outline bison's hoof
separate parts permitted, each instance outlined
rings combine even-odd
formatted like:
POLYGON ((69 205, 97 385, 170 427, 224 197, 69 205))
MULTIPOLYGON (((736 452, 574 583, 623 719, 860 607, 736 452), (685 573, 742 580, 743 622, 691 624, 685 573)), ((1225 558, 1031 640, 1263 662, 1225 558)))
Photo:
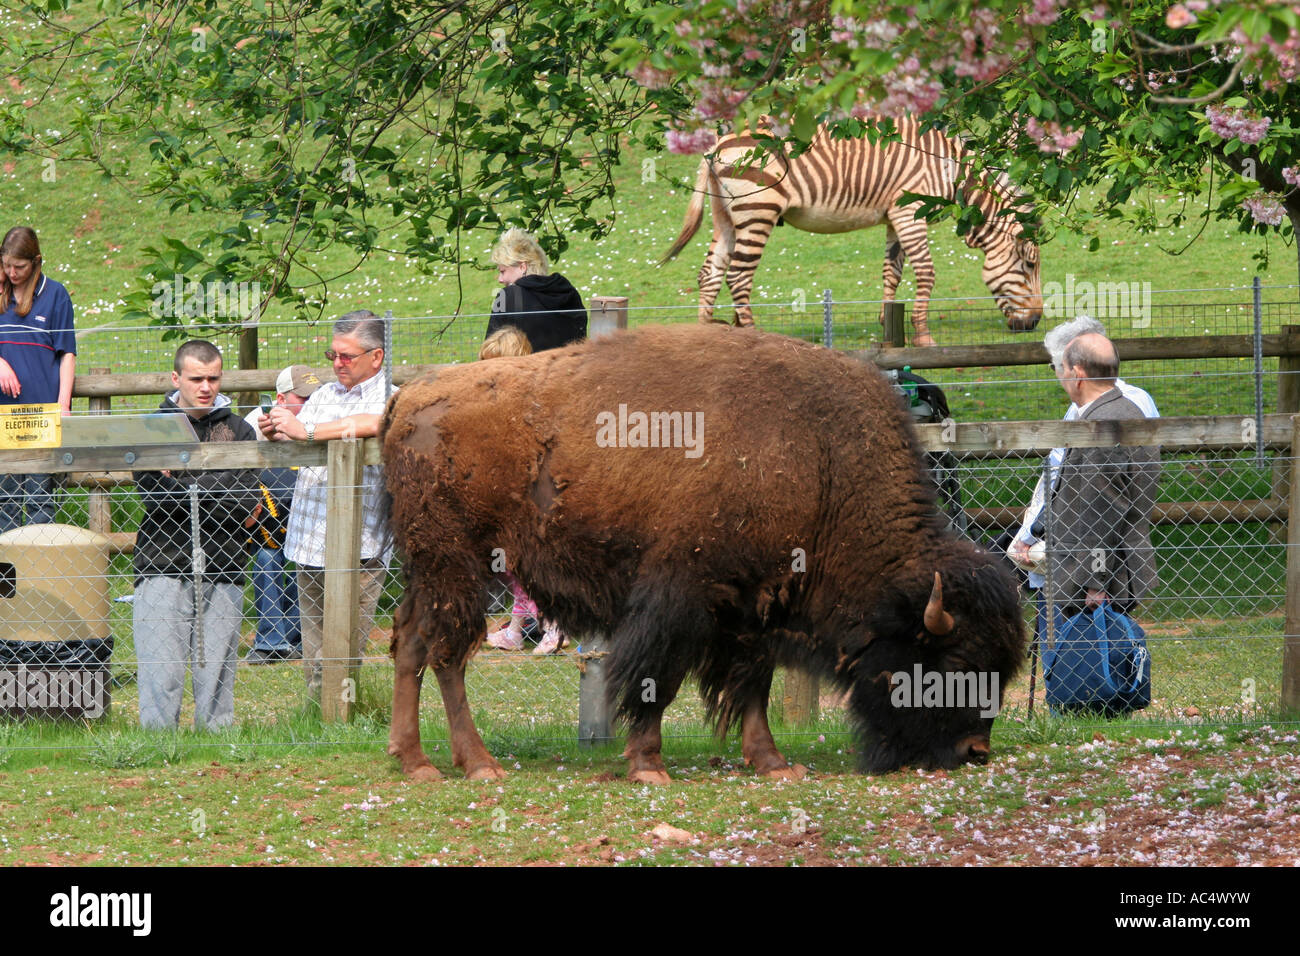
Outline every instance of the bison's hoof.
POLYGON ((422 764, 406 772, 406 775, 411 782, 416 783, 427 783, 436 782, 442 780, 443 776, 439 770, 431 764, 422 764))
POLYGON ((763 771, 762 775, 771 779, 792 780, 799 780, 805 778, 808 772, 806 766, 799 764, 795 764, 784 767, 763 771))
POLYGON ((504 770, 500 765, 493 763, 478 766, 466 774, 466 779, 472 781, 497 781, 505 779, 506 775, 504 770))
POLYGON ((671 778, 667 772, 662 770, 636 769, 629 771, 628 778, 631 782, 656 785, 666 785, 671 783, 671 778))

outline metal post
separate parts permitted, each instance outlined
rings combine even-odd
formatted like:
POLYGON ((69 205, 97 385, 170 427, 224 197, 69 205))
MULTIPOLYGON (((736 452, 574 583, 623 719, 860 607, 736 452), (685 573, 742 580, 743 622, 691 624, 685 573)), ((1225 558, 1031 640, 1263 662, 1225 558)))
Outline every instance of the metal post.
POLYGON ((827 348, 833 348, 833 306, 832 293, 831 289, 825 289, 822 296, 823 310, 823 345, 827 348))
POLYGON ((586 747, 600 745, 612 739, 612 723, 606 683, 605 660, 607 653, 604 635, 596 634, 584 638, 578 649, 579 683, 579 745, 586 747))
POLYGON ((1255 403, 1256 425, 1256 459, 1255 466, 1257 470, 1263 470, 1268 467, 1264 454, 1263 415, 1262 352, 1262 294, 1260 277, 1256 274, 1253 279, 1254 348, 1255 403))
POLYGON ((201 667, 206 666, 204 639, 203 575, 205 570, 205 556, 200 539, 199 490, 197 481, 188 487, 190 511, 192 571, 194 626, 197 665, 201 667))
POLYGON ((384 371, 385 397, 391 397, 393 389, 393 364, 392 360, 393 350, 393 333, 392 329, 393 313, 389 308, 384 315, 384 371))

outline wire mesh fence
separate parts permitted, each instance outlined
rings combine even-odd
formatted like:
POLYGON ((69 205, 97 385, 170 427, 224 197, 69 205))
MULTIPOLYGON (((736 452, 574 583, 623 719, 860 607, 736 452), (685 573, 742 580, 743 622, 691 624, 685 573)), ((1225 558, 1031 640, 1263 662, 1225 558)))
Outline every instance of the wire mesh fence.
MULTIPOLYGON (((1158 291, 1071 280, 1057 290, 1045 288, 1045 315, 1035 330, 1014 332, 990 299, 931 300, 930 329, 941 346, 960 346, 1039 343, 1045 330, 1082 312, 1101 320, 1112 339, 1146 340, 1180 336, 1202 336, 1210 346, 1224 337, 1260 335, 1276 335, 1287 326, 1300 324, 1300 298, 1295 287, 1264 287, 1257 318, 1251 288, 1158 291)), ((1124 361, 1124 378, 1158 395, 1162 415, 1250 413, 1255 408, 1256 363, 1248 352, 1228 357, 1201 355, 1175 359, 1124 361)), ((928 370, 927 377, 947 390, 954 416, 970 420, 1022 420, 1053 417, 1059 405, 1059 389, 1043 355, 1043 365, 1000 365, 992 359, 963 367, 928 370)), ((753 304, 756 326, 844 350, 877 349, 883 344, 880 301, 836 298, 834 290, 813 290, 789 302, 753 304)), ((452 316, 399 316, 392 319, 392 363, 395 368, 474 361, 487 326, 487 313, 452 316)), ((78 334, 79 370, 108 369, 113 373, 162 371, 170 367, 175 341, 162 341, 157 325, 105 326, 78 334)), ((258 367, 278 370, 298 363, 312 366, 326 379, 332 376, 323 354, 331 342, 330 323, 283 322, 266 316, 258 326, 258 367)), ((628 326, 696 321, 697 307, 629 303, 628 326)), ((210 337, 227 353, 227 370, 238 367, 240 324, 206 326, 197 333, 210 337)), ((1264 412, 1275 411, 1279 364, 1276 356, 1262 356, 1258 366, 1264 412)), ((156 409, 159 399, 149 396, 115 396, 111 410, 137 412, 156 409)), ((731 310, 719 309, 719 319, 731 310)))
MULTIPOLYGON (((0 712, 9 717, 108 720, 112 726, 282 725, 315 705, 310 670, 293 650, 295 611, 267 582, 271 576, 284 591, 294 579, 261 556, 257 501, 241 484, 208 483, 201 496, 193 493, 202 472, 176 476, 185 490, 165 497, 174 514, 161 540, 148 541, 151 498, 139 485, 116 488, 113 537, 86 530, 89 490, 7 483, 6 507, 21 507, 20 522, 48 515, 52 498, 54 522, 21 523, 0 536, 0 712), (253 655, 260 636, 279 632, 290 649, 283 654, 253 655), (168 561, 168 575, 148 572, 168 561)), ((1153 480, 1149 545, 1157 580, 1130 611, 1145 633, 1150 676, 1150 702, 1127 716, 1136 721, 1247 721, 1278 717, 1284 657, 1288 492, 1295 461, 1272 441, 1264 459, 1251 444, 1175 445, 1149 467, 1153 480)), ((582 635, 560 635, 514 582, 501 575, 492 583, 484 629, 489 637, 469 669, 469 698, 485 727, 549 733, 577 723, 582 635)), ((968 536, 993 548, 1000 534, 1020 529, 1043 468, 1043 453, 1001 449, 996 457, 954 450, 934 457, 940 505, 968 536)), ((1059 653, 1064 620, 1080 610, 1078 594, 1052 587, 1063 552, 1080 551, 1085 561, 1112 561, 1107 509, 1073 517, 1106 544, 1090 545, 1086 533, 1054 529, 1055 516, 1067 512, 1061 490, 1045 508, 1046 581, 1040 592, 1025 591, 1024 619, 1033 633, 1041 600, 1053 625, 1039 634, 1038 651, 1059 653)), ((381 573, 374 620, 358 650, 364 662, 353 690, 359 709, 385 723, 392 676, 387 654, 392 616, 401 591, 400 573, 381 573)), ((1028 671, 1005 689, 1004 715, 1024 718, 1032 696, 1040 710, 1047 706, 1041 656, 1033 685, 1028 671)), ((704 715, 689 686, 666 714, 666 734, 698 732, 704 715)), ((1081 474, 1081 486, 1111 492, 1130 462, 1106 461, 1081 474)), ((821 688, 819 729, 844 731, 843 701, 830 686, 821 688)), ((423 713, 436 740, 443 723, 438 696, 427 694, 423 713)), ((778 722, 782 715, 783 677, 771 695, 778 722)), ((359 567, 325 573, 362 574, 359 567)))

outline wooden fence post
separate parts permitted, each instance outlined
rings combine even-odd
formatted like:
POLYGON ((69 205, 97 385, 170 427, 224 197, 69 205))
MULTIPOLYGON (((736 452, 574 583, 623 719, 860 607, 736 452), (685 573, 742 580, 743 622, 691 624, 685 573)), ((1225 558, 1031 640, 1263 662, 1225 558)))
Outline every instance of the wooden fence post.
MULTIPOLYGON (((1300 354, 1288 353, 1279 356, 1276 412, 1290 414, 1300 413, 1300 354)), ((1289 456, 1277 456, 1273 468, 1272 495, 1279 503, 1289 498, 1291 483, 1291 459, 1296 454, 1293 450, 1289 456)), ((1281 544, 1286 542, 1285 531, 1275 526, 1271 542, 1281 544)), ((1285 325, 1280 330, 1285 335, 1300 333, 1300 325, 1285 325)))
POLYGON ((612 723, 606 683, 605 661, 607 654, 607 643, 603 634, 593 634, 583 638, 578 660, 580 673, 579 684, 579 745, 587 747, 599 745, 612 739, 612 723))
POLYGON ((784 723, 791 726, 803 726, 816 723, 819 718, 819 677, 799 670, 785 669, 785 676, 783 702, 784 723))
MULTIPOLYGON (((1285 714, 1300 714, 1300 469, 1292 467, 1287 532, 1285 628, 1283 650, 1281 707, 1285 714)), ((1293 461, 1300 450, 1300 414, 1293 416, 1292 442, 1289 454, 1293 461)))
MULTIPOLYGON (((88 511, 88 529, 104 535, 112 534, 111 504, 110 493, 103 488, 95 487, 89 491, 87 507, 88 511)), ((111 410, 111 396, 93 396, 88 399, 89 415, 109 415, 111 410)), ((91 368, 91 374, 109 374, 112 370, 108 368, 91 368)))
POLYGON ((362 508, 363 442, 355 439, 339 439, 328 442, 328 480, 325 566, 324 573, 323 645, 323 667, 321 691, 322 720, 330 721, 348 721, 357 698, 357 679, 360 667, 356 634, 359 620, 362 508))
POLYGON ((886 302, 882 311, 883 332, 882 339, 884 347, 902 348, 906 345, 904 325, 905 306, 900 302, 886 302))
POLYGON ((621 296, 594 296, 590 298, 591 307, 589 311, 588 338, 595 338, 609 334, 616 330, 626 330, 628 321, 628 298, 621 296))

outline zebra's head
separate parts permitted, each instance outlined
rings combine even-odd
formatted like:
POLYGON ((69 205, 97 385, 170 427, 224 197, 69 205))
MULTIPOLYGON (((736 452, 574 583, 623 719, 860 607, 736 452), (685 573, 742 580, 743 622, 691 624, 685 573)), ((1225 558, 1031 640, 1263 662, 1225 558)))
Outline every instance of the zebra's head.
POLYGON ((985 255, 982 278, 1007 320, 1008 328, 1017 331, 1033 330, 1041 318, 1043 307, 1039 245, 1023 235, 1023 228, 1017 223, 988 230, 981 245, 985 255))
POLYGON ((979 187, 969 191, 966 199, 979 207, 984 217, 984 222, 970 231, 967 238, 968 245, 982 250, 985 257, 981 276, 1007 320, 1008 327, 1015 331, 1031 331, 1041 319, 1043 307, 1039 249, 1037 243, 1027 236, 1023 219, 1033 207, 1004 173, 979 179, 979 187))

